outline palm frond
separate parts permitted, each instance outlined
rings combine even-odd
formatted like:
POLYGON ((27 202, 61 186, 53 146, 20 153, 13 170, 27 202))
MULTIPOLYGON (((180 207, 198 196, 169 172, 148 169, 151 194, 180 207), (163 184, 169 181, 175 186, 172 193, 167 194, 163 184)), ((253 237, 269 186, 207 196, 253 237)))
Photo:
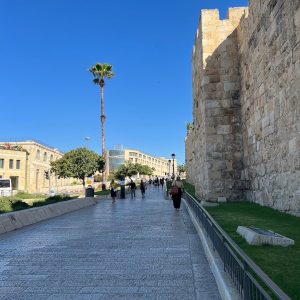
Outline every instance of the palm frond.
POLYGON ((100 83, 100 82, 99 78, 95 78, 94 80, 93 78, 93 83, 99 85, 100 83))
POLYGON ((95 77, 100 79, 104 79, 106 78, 110 79, 115 75, 112 70, 112 65, 105 63, 96 63, 96 64, 89 69, 89 70, 93 75, 95 77))

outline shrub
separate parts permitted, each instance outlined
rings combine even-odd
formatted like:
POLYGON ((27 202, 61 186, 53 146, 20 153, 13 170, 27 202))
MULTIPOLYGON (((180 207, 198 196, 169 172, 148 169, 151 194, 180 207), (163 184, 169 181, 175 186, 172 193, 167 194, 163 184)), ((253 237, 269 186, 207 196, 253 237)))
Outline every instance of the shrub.
POLYGON ((13 211, 23 210, 31 207, 30 205, 25 202, 21 201, 22 200, 18 200, 16 201, 15 201, 11 203, 11 207, 13 211))

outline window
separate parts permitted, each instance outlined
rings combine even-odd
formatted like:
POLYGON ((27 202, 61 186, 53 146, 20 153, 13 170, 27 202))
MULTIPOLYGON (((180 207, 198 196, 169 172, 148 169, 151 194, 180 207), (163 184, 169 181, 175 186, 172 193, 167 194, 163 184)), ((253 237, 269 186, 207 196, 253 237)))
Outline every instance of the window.
POLYGON ((36 155, 36 159, 39 160, 40 158, 40 150, 37 150, 36 155))
POLYGON ((51 153, 50 160, 51 161, 53 161, 53 155, 51 153))
POLYGON ((20 160, 16 160, 16 169, 20 169, 20 160))
POLYGON ((48 153, 44 152, 43 159, 44 162, 48 161, 47 160, 47 154, 48 153))
POLYGON ((137 155, 137 153, 133 152, 129 152, 129 156, 131 156, 136 157, 137 155))
POLYGON ((9 169, 13 169, 14 165, 14 163, 13 159, 10 159, 9 162, 9 169))
POLYGON ((1 180, 0 183, 0 188, 9 188, 11 185, 10 180, 1 180))
POLYGON ((0 168, 4 168, 4 159, 0 159, 0 168))
POLYGON ((109 150, 109 156, 124 156, 125 152, 124 150, 109 150))

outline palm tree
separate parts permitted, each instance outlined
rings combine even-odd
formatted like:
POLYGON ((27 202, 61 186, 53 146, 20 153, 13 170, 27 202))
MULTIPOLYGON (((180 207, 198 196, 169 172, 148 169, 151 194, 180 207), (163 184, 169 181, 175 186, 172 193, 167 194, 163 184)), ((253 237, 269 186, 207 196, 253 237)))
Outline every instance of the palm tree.
MULTIPOLYGON (((114 75, 113 71, 112 70, 112 65, 104 63, 103 64, 99 63, 97 63, 88 70, 93 74, 94 78, 93 80, 94 84, 96 84, 100 86, 101 108, 101 114, 100 116, 102 128, 102 154, 103 160, 106 164, 105 145, 104 123, 105 122, 104 105, 104 92, 105 80, 103 79, 111 79, 114 75)), ((103 177, 103 182, 104 184, 106 180, 105 175, 105 170, 104 168, 103 177)))

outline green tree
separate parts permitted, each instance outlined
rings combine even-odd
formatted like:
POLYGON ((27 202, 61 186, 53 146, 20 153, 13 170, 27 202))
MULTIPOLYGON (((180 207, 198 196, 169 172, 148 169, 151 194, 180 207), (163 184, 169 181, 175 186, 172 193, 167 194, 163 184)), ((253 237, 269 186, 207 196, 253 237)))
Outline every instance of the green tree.
POLYGON ((116 179, 120 179, 124 177, 131 177, 138 174, 138 173, 142 175, 152 175, 155 169, 150 167, 146 165, 138 164, 140 163, 134 163, 128 162, 122 165, 115 171, 114 176, 116 179))
POLYGON ((149 176, 154 174, 152 173, 156 170, 153 168, 152 168, 147 165, 140 165, 139 169, 139 173, 143 175, 147 175, 149 176))
POLYGON ((51 172, 55 173, 58 176, 62 178, 71 178, 69 177, 76 178, 82 180, 83 187, 85 184, 85 178, 93 175, 97 171, 101 172, 104 168, 104 162, 101 156, 96 153, 85 148, 79 148, 70 151, 64 154, 63 157, 55 161, 51 162, 51 172))
MULTIPOLYGON (((111 79, 114 75, 113 71, 112 70, 112 65, 104 63, 103 64, 99 63, 94 64, 96 65, 91 66, 89 70, 95 78, 93 80, 94 84, 101 86, 100 87, 101 111, 100 120, 101 120, 102 130, 102 156, 104 160, 104 162, 106 161, 105 152, 105 138, 104 125, 106 117, 105 118, 104 109, 104 93, 105 79, 111 79)), ((106 176, 105 171, 103 174, 103 182, 107 181, 106 180, 105 178, 106 176)))
POLYGON ((123 164, 115 171, 114 176, 115 178, 120 180, 121 179, 127 177, 131 177, 137 174, 138 173, 137 164, 134 164, 130 162, 126 162, 128 163, 123 164))
POLYGON ((186 172, 186 165, 184 164, 180 165, 178 165, 177 169, 179 174, 186 172))

